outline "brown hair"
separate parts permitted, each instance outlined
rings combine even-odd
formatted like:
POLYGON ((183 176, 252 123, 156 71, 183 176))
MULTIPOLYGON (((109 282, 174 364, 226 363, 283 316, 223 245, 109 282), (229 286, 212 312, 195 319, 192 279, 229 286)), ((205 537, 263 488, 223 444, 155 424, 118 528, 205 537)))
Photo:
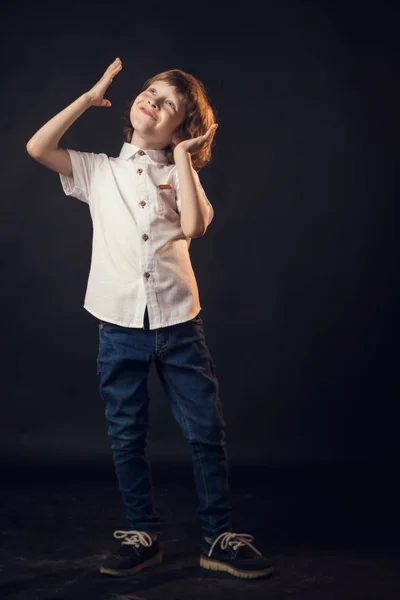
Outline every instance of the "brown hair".
MULTIPOLYGON (((201 81, 189 74, 178 69, 172 69, 154 76, 146 81, 139 93, 141 93, 157 81, 164 81, 168 84, 175 87, 179 93, 183 95, 183 100, 186 111, 186 115, 183 121, 177 128, 175 133, 180 141, 197 137, 205 134, 209 128, 215 121, 215 114, 209 102, 205 88, 201 81)), ((197 171, 211 161, 211 152, 212 140, 200 151, 192 155, 192 163, 195 170, 197 171)), ((130 111, 136 97, 128 105, 124 118, 123 131, 124 137, 126 142, 130 143, 134 129, 130 120, 130 111)), ((170 163, 174 163, 172 146, 168 146, 165 150, 170 163)))

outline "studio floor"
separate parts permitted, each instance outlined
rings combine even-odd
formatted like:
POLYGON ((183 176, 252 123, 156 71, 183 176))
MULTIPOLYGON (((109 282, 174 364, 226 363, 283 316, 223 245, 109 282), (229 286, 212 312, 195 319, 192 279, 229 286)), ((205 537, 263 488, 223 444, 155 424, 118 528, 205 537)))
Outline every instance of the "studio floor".
POLYGON ((164 557, 163 564, 126 579, 99 574, 98 564, 120 544, 113 536, 115 529, 127 529, 115 478, 111 469, 66 467, 31 467, 23 469, 8 465, 3 468, 1 502, 0 599, 5 600, 155 600, 219 599, 242 600, 246 598, 277 600, 288 598, 299 600, 400 600, 399 494, 395 491, 399 470, 389 466, 282 468, 230 466, 231 501, 234 507, 234 531, 254 534, 256 547, 273 560, 277 572, 268 579, 242 580, 223 573, 207 571, 199 567, 200 528, 196 515, 196 498, 190 466, 152 466, 155 505, 162 519, 161 547, 164 557))

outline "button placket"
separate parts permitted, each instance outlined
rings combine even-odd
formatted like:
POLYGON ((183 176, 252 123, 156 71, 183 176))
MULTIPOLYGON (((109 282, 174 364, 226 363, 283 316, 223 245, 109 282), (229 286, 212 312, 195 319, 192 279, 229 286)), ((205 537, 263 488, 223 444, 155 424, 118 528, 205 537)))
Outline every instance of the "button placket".
MULTIPOLYGON (((149 258, 148 253, 150 250, 150 248, 145 249, 143 248, 143 255, 142 253, 143 267, 147 263, 149 258)), ((147 222, 142 224, 147 228, 150 224, 148 221, 149 215, 147 211, 143 217, 147 222)), ((147 206, 147 202, 143 199, 138 202, 139 206, 143 209, 147 206)), ((143 271, 143 276, 147 282, 151 275, 148 271, 143 271)), ((144 173, 144 169, 139 167, 136 172, 140 177, 144 173)), ((143 233, 141 236, 144 241, 146 241, 149 239, 149 235, 147 233, 143 233)), ((145 155, 144 151, 141 150, 137 152, 141 156, 145 155)), ((146 182, 146 177, 142 182, 147 189, 146 182)), ((142 188, 142 185, 139 186, 142 188)))

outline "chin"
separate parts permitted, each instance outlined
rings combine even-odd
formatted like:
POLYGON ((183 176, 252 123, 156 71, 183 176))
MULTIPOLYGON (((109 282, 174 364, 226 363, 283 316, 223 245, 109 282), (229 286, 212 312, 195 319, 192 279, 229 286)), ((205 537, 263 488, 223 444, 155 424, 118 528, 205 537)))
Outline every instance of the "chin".
POLYGON ((136 119, 131 119, 131 124, 135 131, 140 134, 144 134, 149 133, 153 131, 153 128, 149 125, 144 123, 139 119, 134 118, 136 119))

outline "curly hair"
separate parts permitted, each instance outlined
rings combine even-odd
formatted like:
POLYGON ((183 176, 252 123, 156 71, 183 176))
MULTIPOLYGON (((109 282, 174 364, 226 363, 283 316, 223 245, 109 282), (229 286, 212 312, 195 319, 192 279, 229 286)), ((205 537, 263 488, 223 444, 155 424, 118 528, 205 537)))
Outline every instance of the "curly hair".
MULTIPOLYGON (((180 141, 204 135, 215 121, 215 112, 211 106, 203 83, 190 74, 178 69, 173 69, 157 74, 146 81, 139 93, 141 93, 157 81, 163 81, 170 85, 175 87, 179 93, 183 95, 183 102, 185 106, 186 115, 183 121, 177 128, 175 134, 180 141)), ((211 153, 212 139, 202 150, 192 155, 192 160, 193 168, 197 171, 211 161, 211 153)), ((124 117, 123 132, 125 141, 130 144, 134 129, 131 123, 130 116, 131 108, 136 98, 136 96, 129 103, 126 109, 124 117)), ((165 148, 167 157, 170 163, 174 164, 173 151, 173 147, 169 146, 165 148)))

